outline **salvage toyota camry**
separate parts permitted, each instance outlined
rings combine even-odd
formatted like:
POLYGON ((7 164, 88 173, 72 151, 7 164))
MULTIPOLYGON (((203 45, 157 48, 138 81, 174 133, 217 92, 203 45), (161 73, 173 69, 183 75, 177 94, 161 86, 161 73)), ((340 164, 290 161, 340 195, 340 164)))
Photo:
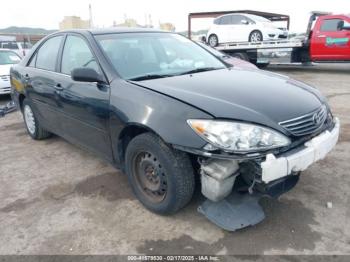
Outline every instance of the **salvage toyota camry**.
POLYGON ((317 160, 322 159, 336 144, 339 132, 339 121, 332 114, 326 100, 317 89, 287 77, 264 71, 240 68, 226 64, 199 45, 178 34, 144 29, 82 30, 57 32, 45 38, 11 71, 12 95, 22 112, 28 133, 33 139, 40 140, 55 134, 96 153, 126 173, 134 193, 146 208, 160 214, 174 213, 183 207, 191 200, 196 186, 200 186, 203 195, 214 203, 219 202, 237 191, 277 197, 296 185, 300 173, 317 160))

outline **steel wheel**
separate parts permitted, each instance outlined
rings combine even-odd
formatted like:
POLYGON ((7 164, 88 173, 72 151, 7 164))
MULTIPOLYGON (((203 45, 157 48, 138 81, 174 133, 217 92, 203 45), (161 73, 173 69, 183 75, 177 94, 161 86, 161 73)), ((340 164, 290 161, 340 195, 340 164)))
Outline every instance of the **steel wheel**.
POLYGON ((34 115, 30 106, 26 105, 24 107, 24 117, 27 128, 29 132, 33 135, 35 134, 36 126, 34 115))
POLYGON ((136 183, 143 195, 150 201, 154 203, 158 203, 164 200, 167 192, 167 180, 165 172, 162 167, 161 163, 159 161, 156 156, 149 152, 141 152, 134 158, 133 165, 133 174, 135 178, 136 183))
POLYGON ((258 31, 253 31, 250 35, 249 41, 252 42, 261 42, 262 40, 262 34, 258 31))

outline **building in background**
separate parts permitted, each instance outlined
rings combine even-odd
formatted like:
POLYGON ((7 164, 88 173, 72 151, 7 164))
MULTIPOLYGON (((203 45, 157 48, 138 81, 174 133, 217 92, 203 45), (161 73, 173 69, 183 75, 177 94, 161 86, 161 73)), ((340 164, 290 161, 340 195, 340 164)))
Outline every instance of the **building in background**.
POLYGON ((136 20, 132 18, 125 18, 124 22, 120 24, 117 24, 116 21, 113 21, 113 27, 143 27, 142 25, 138 24, 136 20))
POLYGON ((161 30, 169 31, 174 32, 175 30, 175 26, 171 23, 159 23, 159 26, 161 30))
POLYGON ((80 17, 76 16, 65 16, 63 20, 59 23, 59 28, 60 30, 71 29, 85 29, 89 28, 91 23, 90 20, 82 20, 80 17))

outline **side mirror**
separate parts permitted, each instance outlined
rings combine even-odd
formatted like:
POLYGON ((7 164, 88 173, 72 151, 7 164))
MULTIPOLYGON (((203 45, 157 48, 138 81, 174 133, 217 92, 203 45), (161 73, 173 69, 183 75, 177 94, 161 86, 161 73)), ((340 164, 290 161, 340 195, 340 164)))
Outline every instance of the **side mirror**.
POLYGON ((250 23, 248 21, 243 19, 242 21, 241 19, 241 23, 247 25, 250 23))
POLYGON ((105 82, 102 76, 95 70, 91 68, 87 68, 81 67, 83 68, 77 68, 73 70, 72 69, 71 76, 72 80, 76 81, 85 82, 94 82, 101 83, 105 82))
POLYGON ((341 29, 344 30, 350 30, 350 24, 344 24, 341 29))

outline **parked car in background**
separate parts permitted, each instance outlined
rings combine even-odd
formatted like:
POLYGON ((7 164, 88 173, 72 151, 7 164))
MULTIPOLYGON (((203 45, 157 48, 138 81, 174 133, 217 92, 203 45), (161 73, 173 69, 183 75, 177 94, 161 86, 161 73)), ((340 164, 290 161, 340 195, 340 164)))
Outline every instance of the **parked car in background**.
POLYGON ((13 50, 0 49, 0 95, 5 94, 10 94, 11 89, 10 76, 10 70, 13 65, 19 63, 21 59, 16 52, 12 51, 13 50))
POLYGON ((236 67, 247 69, 257 69, 259 68, 255 65, 249 62, 239 58, 235 57, 232 56, 223 52, 219 51, 214 48, 209 46, 204 43, 200 42, 197 43, 215 56, 223 60, 227 63, 236 67))
POLYGON ((240 13, 234 13, 221 16, 215 19, 207 34, 207 41, 210 46, 214 47, 219 44, 231 42, 258 42, 266 40, 276 40, 288 37, 288 30, 285 28, 277 28, 274 23, 267 19, 263 17, 255 15, 240 13))
POLYGON ((46 37, 20 63, 11 69, 11 80, 13 84, 13 99, 22 111, 28 134, 35 140, 47 138, 53 133, 94 152, 125 172, 136 196, 145 207, 154 212, 162 214, 174 213, 186 205, 192 198, 196 184, 201 187, 203 195, 215 203, 225 198, 235 189, 236 177, 242 183, 241 190, 277 197, 297 185, 299 173, 316 161, 323 158, 336 144, 339 133, 339 120, 332 115, 325 97, 316 89, 288 77, 261 70, 249 70, 231 67, 192 41, 178 34, 147 29, 120 28, 107 30, 77 30, 58 32, 46 37))
POLYGON ((0 41, 0 48, 13 50, 14 51, 21 57, 24 57, 32 47, 32 44, 28 42, 7 41, 0 41))

